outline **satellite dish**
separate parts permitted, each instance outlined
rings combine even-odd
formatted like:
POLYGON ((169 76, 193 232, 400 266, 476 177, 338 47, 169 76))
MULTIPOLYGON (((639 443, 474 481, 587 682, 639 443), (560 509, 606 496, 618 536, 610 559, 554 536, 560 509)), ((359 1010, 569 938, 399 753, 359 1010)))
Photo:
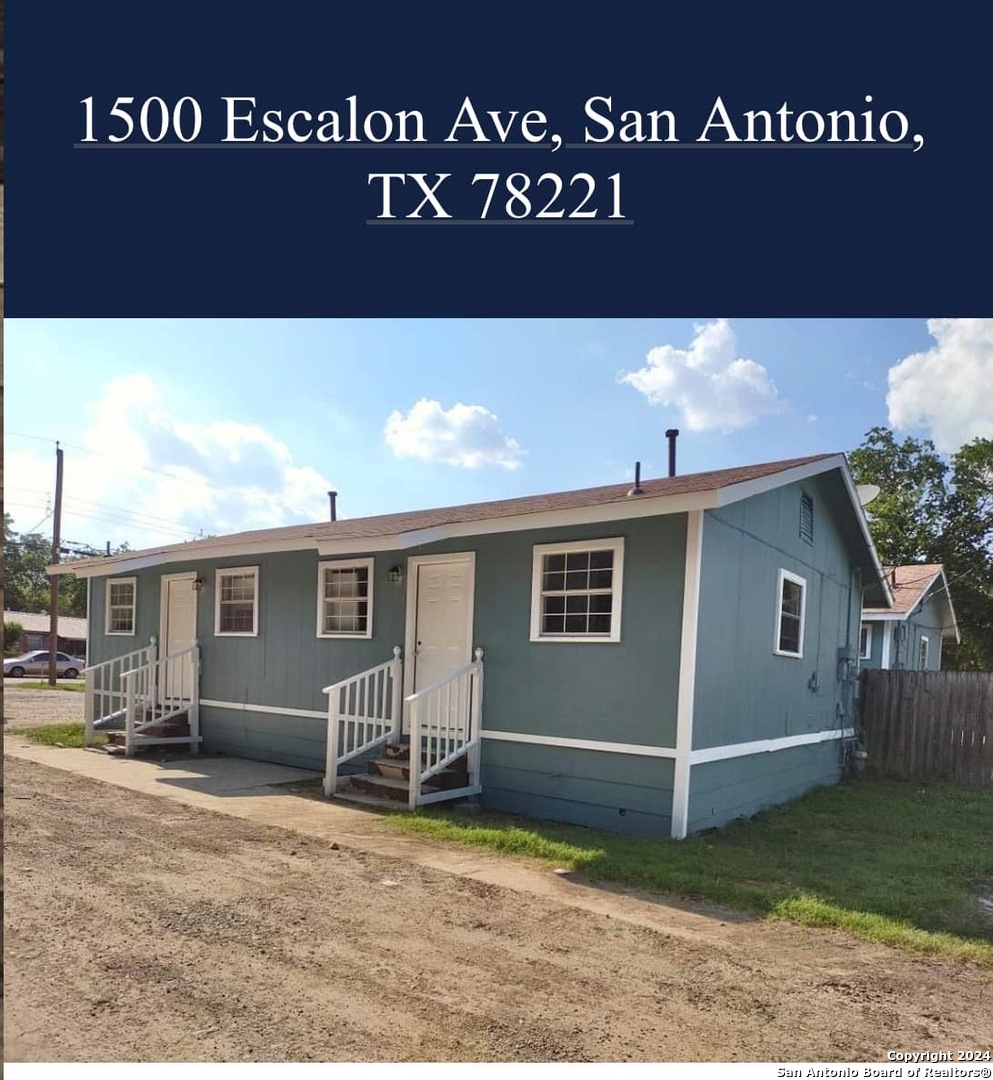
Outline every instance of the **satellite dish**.
POLYGON ((872 484, 857 485, 856 491, 861 506, 864 507, 873 501, 879 495, 881 490, 879 486, 872 484))

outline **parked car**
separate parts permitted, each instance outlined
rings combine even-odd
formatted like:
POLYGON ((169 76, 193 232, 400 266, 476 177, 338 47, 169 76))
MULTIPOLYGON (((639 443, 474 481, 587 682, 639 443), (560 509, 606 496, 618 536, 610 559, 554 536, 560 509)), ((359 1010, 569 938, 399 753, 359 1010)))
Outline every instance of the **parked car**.
MULTIPOLYGON (((48 676, 49 670, 49 662, 50 652, 36 650, 4 661, 4 676, 17 678, 26 675, 48 676)), ((85 661, 73 657, 59 651, 56 655, 56 677, 78 678, 80 673, 85 667, 85 661)))

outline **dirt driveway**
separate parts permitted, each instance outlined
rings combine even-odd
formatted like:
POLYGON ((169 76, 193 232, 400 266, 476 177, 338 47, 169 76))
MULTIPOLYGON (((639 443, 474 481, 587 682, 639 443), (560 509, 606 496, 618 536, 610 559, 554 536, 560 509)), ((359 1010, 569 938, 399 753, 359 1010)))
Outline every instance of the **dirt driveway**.
POLYGON ((12 727, 37 726, 66 723, 82 723, 84 719, 84 693, 77 690, 25 688, 21 679, 5 679, 3 690, 3 720, 12 727))
POLYGON ((973 967, 909 956, 829 932, 715 917, 690 930, 673 915, 672 934, 630 922, 619 899, 616 917, 589 913, 561 903, 146 795, 8 756, 6 763, 6 1061, 169 1061, 643 1060, 874 1061, 889 1051, 990 1047, 993 977, 973 967))

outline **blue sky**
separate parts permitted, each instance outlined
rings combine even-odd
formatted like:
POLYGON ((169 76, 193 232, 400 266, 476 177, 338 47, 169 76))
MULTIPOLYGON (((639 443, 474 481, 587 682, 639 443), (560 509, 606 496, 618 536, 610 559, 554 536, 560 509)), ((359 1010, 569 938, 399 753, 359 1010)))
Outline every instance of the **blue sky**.
POLYGON ((327 519, 327 489, 339 490, 339 516, 348 517, 627 481, 639 459, 645 476, 663 475, 666 427, 679 427, 679 472, 689 472, 856 447, 874 424, 933 438, 945 453, 976 435, 992 436, 993 320, 801 320, 700 318, 625 320, 6 320, 5 502, 18 530, 50 532, 55 438, 66 450, 63 538, 98 548, 126 541, 136 548, 213 533, 327 519))

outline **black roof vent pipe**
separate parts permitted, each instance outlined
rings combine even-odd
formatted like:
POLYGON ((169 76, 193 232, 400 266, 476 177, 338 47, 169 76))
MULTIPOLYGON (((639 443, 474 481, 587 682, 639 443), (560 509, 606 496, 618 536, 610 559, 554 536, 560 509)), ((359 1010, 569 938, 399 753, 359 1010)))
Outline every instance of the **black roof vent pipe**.
POLYGON ((336 522, 336 505, 337 491, 333 490, 327 492, 329 498, 330 508, 330 522, 336 522))
POLYGON ((679 434, 679 429, 668 429, 665 433, 668 443, 668 475, 670 478, 676 476, 676 440, 679 434))
POLYGON ((634 496, 643 494, 643 490, 640 485, 640 474, 641 464, 639 460, 635 465, 635 476, 634 485, 627 493, 628 496, 634 496))

